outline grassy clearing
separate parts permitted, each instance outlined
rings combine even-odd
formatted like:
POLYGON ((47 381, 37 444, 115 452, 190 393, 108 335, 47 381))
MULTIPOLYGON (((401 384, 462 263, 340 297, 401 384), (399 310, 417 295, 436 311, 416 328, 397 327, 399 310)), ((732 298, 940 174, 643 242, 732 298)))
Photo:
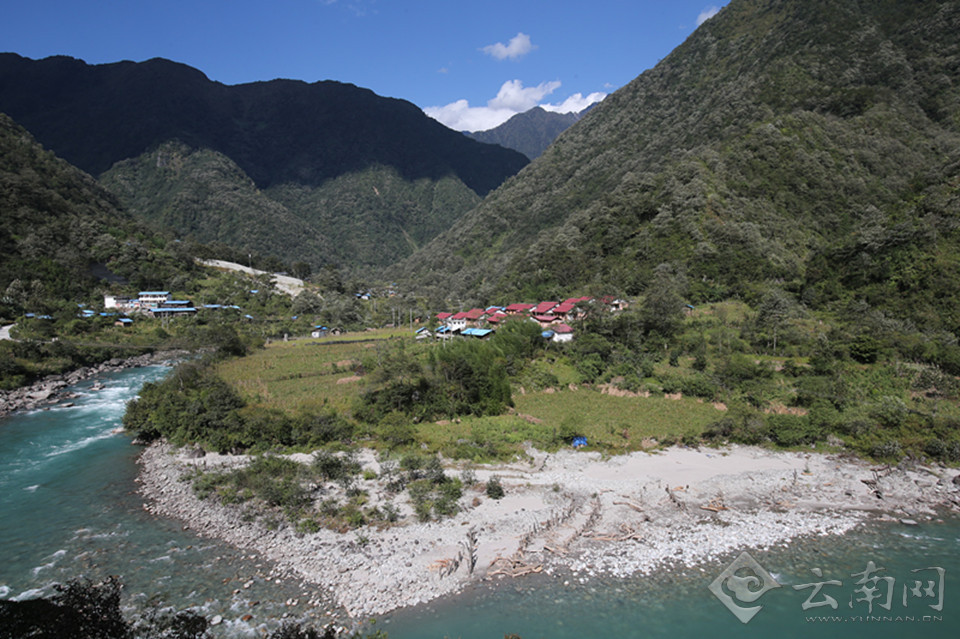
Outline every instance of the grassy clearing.
POLYGON ((692 398, 667 399, 662 396, 640 397, 621 397, 604 394, 594 389, 582 388, 578 390, 566 390, 554 393, 537 393, 515 397, 516 408, 522 414, 542 421, 541 426, 556 431, 564 442, 574 435, 585 435, 592 446, 614 451, 639 450, 643 438, 656 438, 660 441, 680 440, 685 436, 699 436, 707 425, 723 416, 711 403, 692 398))
POLYGON ((510 459, 524 454, 524 443, 529 442, 542 449, 555 449, 561 443, 555 440, 554 431, 544 425, 534 424, 515 415, 503 415, 492 417, 467 417, 459 420, 420 424, 417 428, 417 441, 426 444, 428 451, 442 453, 445 457, 481 462, 510 459))
POLYGON ((480 418, 474 417, 417 425, 417 440, 426 445, 428 450, 450 457, 481 462, 522 456, 527 442, 542 450, 552 451, 569 445, 574 435, 583 435, 588 438, 590 449, 616 454, 643 449, 645 439, 654 438, 661 443, 671 443, 700 435, 707 425, 721 418, 725 414, 710 403, 691 398, 673 400, 662 397, 620 397, 603 394, 596 390, 583 388, 558 392, 533 393, 515 397, 516 414, 480 418))
POLYGON ((226 381, 236 388, 247 402, 259 407, 280 410, 290 415, 303 411, 311 412, 331 408, 343 413, 349 412, 353 401, 359 391, 359 385, 355 379, 362 360, 383 341, 397 335, 395 329, 350 334, 338 337, 272 343, 246 357, 227 361, 218 365, 217 372, 226 381))

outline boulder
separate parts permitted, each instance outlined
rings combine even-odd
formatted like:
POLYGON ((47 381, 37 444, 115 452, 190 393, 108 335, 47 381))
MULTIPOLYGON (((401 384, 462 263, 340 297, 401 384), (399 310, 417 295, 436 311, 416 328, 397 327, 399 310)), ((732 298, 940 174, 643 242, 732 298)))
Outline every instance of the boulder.
POLYGON ((188 449, 184 452, 184 456, 189 459, 195 459, 204 457, 206 453, 200 446, 195 446, 188 449))

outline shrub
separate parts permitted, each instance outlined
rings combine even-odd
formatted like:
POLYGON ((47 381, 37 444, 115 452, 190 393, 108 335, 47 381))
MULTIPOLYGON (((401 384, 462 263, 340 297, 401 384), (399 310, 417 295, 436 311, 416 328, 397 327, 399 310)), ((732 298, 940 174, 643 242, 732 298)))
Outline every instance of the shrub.
POLYGON ((889 439, 874 445, 870 451, 871 456, 879 460, 885 460, 897 462, 903 457, 903 450, 901 442, 895 439, 889 439))
POLYGON ((719 391, 715 384, 708 378, 705 375, 699 374, 685 378, 681 380, 681 389, 684 394, 707 399, 711 399, 716 396, 719 391))
POLYGON ((401 461, 401 466, 406 472, 405 483, 416 514, 420 521, 429 521, 434 515, 438 518, 455 514, 459 509, 457 502, 462 495, 463 484, 460 479, 454 479, 446 476, 438 456, 428 457, 413 454, 405 456, 401 461))
POLYGON ((597 353, 590 353, 584 357, 576 360, 575 367, 579 375, 580 383, 593 383, 599 378, 605 369, 605 365, 597 353))
MULTIPOLYGON (((767 438, 767 428, 762 415, 751 411, 744 410, 712 423, 705 428, 704 435, 705 439, 720 440, 726 440, 751 445, 759 444, 767 438)), ((666 439, 660 442, 666 444, 666 439)))
POLYGON ((693 369, 703 373, 707 368, 708 364, 706 353, 702 350, 698 350, 693 361, 692 365, 693 369))
POLYGON ((494 475, 487 481, 486 492, 487 496, 492 499, 497 500, 501 499, 505 496, 505 492, 501 482, 498 476, 494 475))
POLYGON ((636 373, 631 373, 622 377, 620 381, 615 385, 619 389, 634 392, 639 392, 643 387, 643 381, 636 373))
POLYGON ((335 441, 346 442, 354 438, 354 427, 352 423, 333 411, 321 414, 307 414, 299 416, 293 427, 293 439, 298 444, 314 447, 335 441))
POLYGON ((815 443, 824 437, 823 431, 811 422, 806 416, 788 415, 769 415, 766 421, 770 438, 778 445, 786 447, 815 443))
POLYGON ((752 357, 741 353, 734 353, 727 358, 718 369, 718 374, 728 382, 735 385, 751 379, 767 377, 771 376, 772 372, 766 365, 755 363, 752 357))
POLYGON ((379 440, 385 443, 391 448, 402 446, 414 442, 416 435, 416 431, 408 416, 397 411, 393 411, 382 418, 376 430, 376 434, 379 440))
POLYGON ((559 380, 556 375, 546 368, 542 362, 533 362, 524 368, 518 379, 518 383, 531 392, 559 386, 559 380))
POLYGON ((320 450, 315 453, 314 461, 312 465, 314 470, 319 474, 322 479, 333 481, 340 481, 348 477, 352 477, 361 471, 361 465, 351 456, 341 456, 324 450, 320 450))

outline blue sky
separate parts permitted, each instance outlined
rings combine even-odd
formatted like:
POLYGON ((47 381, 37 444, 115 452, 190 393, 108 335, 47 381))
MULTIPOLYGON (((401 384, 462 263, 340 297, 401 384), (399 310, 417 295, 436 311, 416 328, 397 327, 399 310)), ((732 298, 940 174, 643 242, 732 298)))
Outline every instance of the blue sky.
POLYGON ((80 58, 92 64, 163 57, 198 68, 210 78, 229 85, 284 77, 306 81, 335 80, 368 88, 381 95, 409 100, 452 128, 463 130, 491 129, 514 114, 538 105, 558 111, 578 110, 612 92, 658 62, 723 5, 727 0, 596 0, 589 2, 524 0, 469 2, 430 0, 100 0, 89 2, 60 0, 13 0, 6 2, 0 21, 0 49, 36 59, 61 54, 80 58))

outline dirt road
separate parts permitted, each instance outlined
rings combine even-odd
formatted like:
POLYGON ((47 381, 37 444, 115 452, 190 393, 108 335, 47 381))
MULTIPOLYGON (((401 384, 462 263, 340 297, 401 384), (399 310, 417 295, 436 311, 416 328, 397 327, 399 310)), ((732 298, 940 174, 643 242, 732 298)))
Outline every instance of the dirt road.
POLYGON ((203 265, 242 272, 253 275, 259 275, 268 274, 272 276, 272 280, 275 286, 281 291, 294 297, 300 293, 304 288, 304 284, 303 280, 284 275, 270 273, 236 263, 219 260, 197 260, 203 265))

